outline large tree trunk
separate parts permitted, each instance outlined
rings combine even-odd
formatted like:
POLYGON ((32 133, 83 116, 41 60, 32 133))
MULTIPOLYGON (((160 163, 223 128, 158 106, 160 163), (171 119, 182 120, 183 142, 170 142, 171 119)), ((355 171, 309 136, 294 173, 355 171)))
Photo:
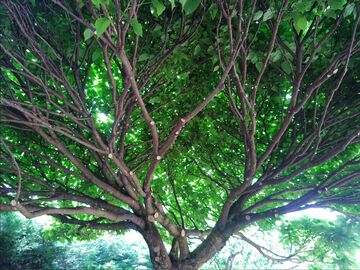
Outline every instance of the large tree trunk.
POLYGON ((154 269, 159 270, 169 269, 174 270, 194 270, 198 269, 205 263, 209 260, 219 251, 225 246, 230 234, 224 232, 220 230, 213 230, 204 241, 203 243, 194 250, 188 258, 182 259, 179 258, 175 259, 169 256, 162 239, 155 225, 150 222, 142 233, 145 240, 148 246, 150 254, 151 261, 153 265, 154 269))
POLYGON ((148 246, 150 254, 151 261, 153 265, 154 269, 158 270, 173 269, 172 263, 166 249, 161 237, 155 225, 150 222, 148 222, 145 229, 142 234, 148 246))

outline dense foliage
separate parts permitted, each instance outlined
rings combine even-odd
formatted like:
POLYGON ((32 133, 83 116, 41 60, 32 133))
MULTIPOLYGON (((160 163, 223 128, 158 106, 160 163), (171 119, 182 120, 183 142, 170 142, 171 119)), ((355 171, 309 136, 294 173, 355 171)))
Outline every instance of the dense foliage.
POLYGON ((245 234, 239 234, 231 238, 227 246, 204 266, 203 269, 225 269, 229 270, 236 269, 333 269, 357 269, 360 265, 359 253, 360 227, 359 221, 342 216, 329 220, 305 217, 293 219, 286 218, 276 222, 277 228, 270 231, 262 230, 257 227, 251 228, 245 234))
MULTIPOLYGON (((360 260, 356 257, 360 241, 360 222, 340 215, 336 218, 326 221, 303 217, 299 219, 287 218, 277 222, 277 230, 261 231, 256 226, 246 231, 247 237, 243 235, 237 235, 230 239, 225 248, 219 252, 207 263, 203 265, 200 269, 225 269, 229 270, 238 269, 288 269, 293 267, 315 269, 357 269, 360 265, 360 260), (257 244, 252 243, 248 242, 254 240, 257 244), (252 240, 248 240, 250 234, 252 240)), ((1 214, 0 222, 0 269, 6 270, 27 269, 67 270, 76 269, 130 269, 143 270, 152 268, 145 243, 134 235, 121 236, 114 233, 102 235, 92 239, 89 235, 77 234, 78 241, 68 235, 71 228, 59 228, 56 223, 48 219, 44 221, 31 221, 14 214, 1 214)))
POLYGON ((135 241, 127 243, 124 237, 113 235, 104 236, 98 239, 78 242, 56 241, 54 236, 48 233, 52 230, 42 223, 27 221, 15 215, 8 215, 2 214, 0 218, 0 252, 2 256, 0 258, 0 269, 6 270, 29 269, 65 270, 90 269, 94 270, 117 269, 151 269, 151 264, 145 246, 135 241))
MULTIPOLYGON (((129 1, 111 0, 1 0, 0 5, 0 133, 0 211, 19 211, 28 218, 44 215, 51 215, 67 226, 72 225, 69 237, 78 233, 94 235, 94 230, 136 230, 141 233, 148 245, 153 266, 157 269, 197 269, 223 248, 230 237, 250 225, 271 230, 280 215, 309 208, 330 208, 352 217, 360 214, 359 125, 359 35, 359 8, 356 1, 334 0, 306 1, 258 1, 230 0, 226 1, 176 0, 129 1), (194 250, 189 243, 194 236, 200 240, 194 250), (165 243, 172 244, 169 253, 165 243)), ((313 225, 315 235, 322 236, 313 225)))
POLYGON ((52 262, 56 259, 61 260, 65 257, 63 255, 64 251, 57 247, 55 243, 51 241, 46 241, 41 234, 41 228, 38 226, 34 226, 31 221, 24 222, 22 223, 20 219, 14 215, 8 215, 3 213, 0 218, 0 269, 10 270, 11 269, 53 269, 52 262))

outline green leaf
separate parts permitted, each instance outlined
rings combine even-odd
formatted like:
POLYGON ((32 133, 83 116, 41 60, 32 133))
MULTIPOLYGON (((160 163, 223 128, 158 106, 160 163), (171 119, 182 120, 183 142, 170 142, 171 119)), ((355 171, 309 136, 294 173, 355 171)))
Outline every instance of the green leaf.
POLYGON ((153 97, 149 100, 150 105, 151 104, 161 103, 159 102, 161 102, 161 98, 157 96, 153 97))
POLYGON ((181 3, 183 11, 186 4, 186 2, 189 0, 179 0, 180 4, 181 3))
POLYGON ((148 60, 150 57, 151 56, 145 53, 143 54, 141 54, 138 59, 139 62, 142 62, 148 60))
POLYGON ((342 1, 338 0, 330 0, 329 3, 330 8, 334 10, 337 10, 342 9, 342 8, 344 4, 343 5, 342 1))
POLYGON ((97 49, 93 52, 92 57, 92 61, 95 61, 100 58, 103 54, 102 50, 101 49, 97 49))
POLYGON ((336 19, 337 16, 335 10, 333 9, 327 9, 324 14, 326 17, 330 17, 331 18, 336 19))
POLYGON ((76 3, 77 3, 77 7, 80 9, 85 5, 84 0, 77 0, 76 3))
POLYGON ((159 16, 164 12, 165 8, 165 7, 161 0, 152 0, 152 5, 155 11, 155 15, 158 17, 159 16))
POLYGON ((263 63, 261 62, 256 62, 255 66, 258 71, 260 71, 262 67, 263 63))
POLYGON ((134 18, 130 20, 130 23, 134 30, 135 34, 141 36, 141 37, 143 36, 143 32, 142 25, 137 21, 138 20, 134 18))
POLYGON ((302 30, 304 31, 306 29, 307 25, 307 21, 305 16, 300 16, 296 18, 294 24, 295 30, 296 28, 297 32, 300 32, 302 30))
POLYGON ((214 19, 215 19, 218 11, 217 8, 217 6, 214 2, 210 7, 209 9, 211 18, 214 19))
POLYGON ((106 18, 100 18, 96 20, 95 25, 96 31, 96 35, 99 37, 104 33, 110 24, 110 20, 106 18))
POLYGON ((285 60, 283 63, 282 61, 281 67, 286 74, 290 74, 291 72, 291 68, 287 62, 285 60))
POLYGON ((92 0, 92 2, 97 9, 101 8, 100 7, 100 5, 101 1, 99 0, 92 0))
POLYGON ((202 0, 187 0, 184 6, 185 14, 188 15, 194 12, 198 7, 201 1, 202 0))
POLYGON ((350 3, 352 4, 347 5, 344 12, 344 17, 346 17, 352 14, 354 10, 355 6, 355 3, 350 3))
POLYGON ((264 13, 263 18, 263 20, 264 22, 272 18, 273 17, 273 13, 271 9, 270 8, 264 13))
POLYGON ((278 104, 281 104, 282 102, 282 98, 279 96, 273 96, 271 99, 272 101, 278 104))
POLYGON ((253 17, 254 21, 258 21, 263 15, 264 14, 263 11, 260 10, 258 11, 254 14, 254 19, 253 17))
POLYGON ((100 1, 103 5, 108 6, 110 4, 110 0, 100 0, 100 1))
POLYGON ((250 51, 247 57, 247 58, 251 63, 255 64, 258 60, 258 58, 255 52, 254 51, 250 51))
POLYGON ((198 55, 201 50, 201 49, 200 45, 197 45, 194 50, 194 55, 198 55))
POLYGON ((276 62, 280 60, 281 58, 281 51, 279 50, 277 50, 272 53, 271 54, 270 59, 272 62, 276 62))
POLYGON ((94 34, 94 33, 91 29, 87 28, 86 30, 85 28, 84 35, 84 40, 86 41, 91 38, 94 34))
POLYGON ((172 11, 175 7, 175 0, 169 0, 169 1, 171 5, 171 6, 172 11))

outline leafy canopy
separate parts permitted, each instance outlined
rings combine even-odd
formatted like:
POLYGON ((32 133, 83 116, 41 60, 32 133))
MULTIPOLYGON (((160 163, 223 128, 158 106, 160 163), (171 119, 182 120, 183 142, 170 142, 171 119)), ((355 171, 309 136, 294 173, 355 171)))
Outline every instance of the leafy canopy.
POLYGON ((77 231, 93 229, 110 230, 134 229, 140 232, 147 242, 154 267, 160 269, 197 269, 223 247, 231 235, 251 224, 270 229, 280 215, 308 208, 331 208, 349 215, 359 214, 359 101, 358 40, 359 8, 354 1, 205 1, 195 0, 111 1, 107 0, 49 1, 17 1, 3 0, 0 5, 2 31, 0 39, 0 126, 1 130, 0 187, 0 210, 19 211, 27 217, 51 215, 64 223, 79 227, 77 231), (191 252, 188 245, 192 237, 200 237, 202 243, 191 252), (173 244, 169 254, 165 247, 164 242, 173 244))

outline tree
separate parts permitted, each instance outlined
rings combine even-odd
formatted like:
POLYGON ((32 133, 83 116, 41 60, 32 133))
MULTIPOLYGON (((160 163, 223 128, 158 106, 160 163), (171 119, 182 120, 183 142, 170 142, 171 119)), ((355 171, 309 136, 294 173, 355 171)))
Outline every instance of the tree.
POLYGON ((27 217, 50 215, 79 229, 112 230, 136 230, 141 233, 148 245, 154 269, 197 269, 222 249, 230 236, 255 223, 261 226, 271 223, 280 215, 308 208, 331 208, 349 215, 359 214, 359 119, 359 74, 357 69, 359 46, 358 33, 359 7, 352 1, 228 1, 172 0, 132 1, 86 0, 18 1, 1 0, 0 74, 1 172, 1 211, 19 211, 27 217), (203 240, 194 250, 190 249, 188 242, 192 236, 203 240), (171 252, 166 251, 165 243, 171 243, 171 252))
MULTIPOLYGON (((103 236, 97 239, 85 239, 88 241, 79 241, 73 242, 65 241, 59 242, 57 239, 66 240, 54 227, 31 221, 20 217, 14 214, 6 214, 1 216, 0 223, 0 228, 1 232, 0 239, 0 250, 2 255, 0 258, 0 268, 5 270, 26 269, 70 270, 75 269, 151 269, 151 265, 147 251, 144 243, 124 243, 124 237, 112 235, 103 236)), ((84 240, 84 236, 77 237, 84 240)))
POLYGON ((2 214, 0 221, 0 251, 2 256, 0 258, 0 268, 5 270, 16 269, 54 269, 53 262, 56 259, 63 261, 65 257, 65 250, 56 245, 54 242, 45 240, 42 236, 42 228, 40 225, 28 220, 25 221, 18 216, 6 214, 2 214))
POLYGON ((359 221, 338 214, 337 217, 331 220, 326 220, 306 217, 296 218, 289 218, 285 216, 282 220, 276 220, 277 229, 269 231, 260 229, 256 227, 250 228, 245 233, 241 232, 232 237, 224 248, 206 264, 204 269, 293 269, 355 269, 359 268, 359 262, 356 252, 359 248, 359 221))

